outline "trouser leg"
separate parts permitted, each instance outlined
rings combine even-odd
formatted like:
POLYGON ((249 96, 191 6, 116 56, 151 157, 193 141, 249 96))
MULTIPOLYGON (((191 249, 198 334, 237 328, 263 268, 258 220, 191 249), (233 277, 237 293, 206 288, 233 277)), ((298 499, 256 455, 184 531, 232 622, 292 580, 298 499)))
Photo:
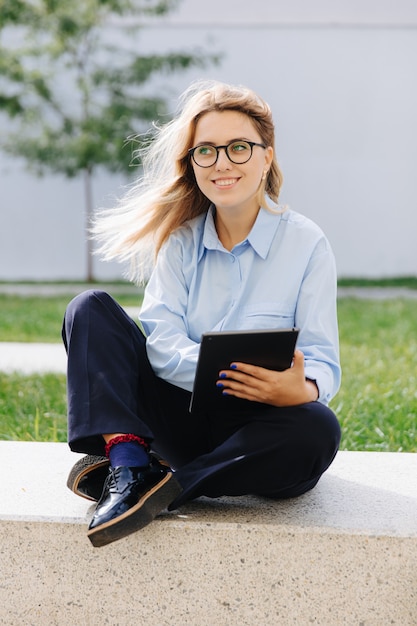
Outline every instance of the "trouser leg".
POLYGON ((256 415, 245 418, 246 422, 218 445, 209 454, 201 456, 179 470, 178 477, 184 491, 174 505, 178 505, 187 499, 201 495, 209 496, 254 494, 277 498, 285 498, 298 496, 314 487, 323 473, 330 465, 337 451, 340 440, 340 427, 336 418, 331 410, 319 403, 315 402, 299 406, 280 409, 269 407, 263 409, 256 415))
POLYGON ((178 467, 210 449, 206 419, 196 420, 188 412, 190 393, 163 381, 156 377, 147 358, 144 336, 136 324, 116 302, 107 293, 91 290, 79 295, 71 301, 66 312, 63 327, 63 338, 68 356, 67 389, 68 401, 68 433, 69 445, 73 451, 103 455, 104 451, 103 433, 131 433, 149 439, 156 450, 165 456, 173 467, 178 467))
POLYGON ((68 422, 68 434, 70 447, 75 451, 103 454, 103 433, 128 432, 150 439, 152 435, 150 430, 139 416, 145 411, 137 390, 139 384, 153 385, 152 374, 145 358, 144 340, 137 326, 108 294, 97 291, 88 291, 74 298, 69 305, 64 318, 63 337, 68 357, 67 374, 68 422))

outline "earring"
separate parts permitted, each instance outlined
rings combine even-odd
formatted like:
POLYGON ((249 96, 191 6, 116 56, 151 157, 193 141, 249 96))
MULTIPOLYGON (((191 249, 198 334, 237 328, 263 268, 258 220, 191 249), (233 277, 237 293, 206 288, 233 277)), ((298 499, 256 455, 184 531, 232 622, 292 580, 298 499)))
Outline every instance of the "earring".
POLYGON ((269 170, 264 170, 262 177, 261 181, 262 180, 263 182, 266 178, 268 171, 269 170))

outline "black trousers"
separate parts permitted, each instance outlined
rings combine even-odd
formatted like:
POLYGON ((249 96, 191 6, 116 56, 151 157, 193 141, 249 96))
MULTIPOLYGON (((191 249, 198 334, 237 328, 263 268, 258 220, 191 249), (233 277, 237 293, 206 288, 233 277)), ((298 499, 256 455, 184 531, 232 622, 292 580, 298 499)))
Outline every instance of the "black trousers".
POLYGON ((254 411, 191 415, 188 410, 190 393, 164 381, 155 375, 147 358, 145 338, 137 325, 107 293, 90 290, 72 299, 66 311, 63 328, 63 338, 68 356, 68 425, 69 445, 73 451, 103 455, 104 451, 103 433, 134 433, 149 440, 153 450, 163 456, 176 471, 176 476, 184 490, 181 502, 202 495, 210 496, 254 494, 277 498, 295 497, 314 487, 335 456, 340 440, 340 426, 333 412, 317 401, 293 407, 278 408, 266 405, 254 405, 254 411))

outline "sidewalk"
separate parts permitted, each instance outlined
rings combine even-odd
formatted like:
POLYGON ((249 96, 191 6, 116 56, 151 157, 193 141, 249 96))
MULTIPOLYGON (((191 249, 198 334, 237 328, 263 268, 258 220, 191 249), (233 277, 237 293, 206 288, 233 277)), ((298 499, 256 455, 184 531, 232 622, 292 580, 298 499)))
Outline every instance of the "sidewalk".
POLYGON ((404 287, 338 287, 338 298, 353 298, 373 300, 382 300, 405 299, 417 300, 417 289, 412 289, 404 287))
MULTIPOLYGON (((51 284, 20 284, 0 283, 0 294, 8 295, 46 297, 66 295, 70 296, 74 296, 88 289, 98 289, 109 292, 116 297, 121 294, 126 295, 141 295, 144 289, 129 283, 123 284, 106 284, 102 283, 87 285, 85 283, 51 284)), ((417 299, 417 289, 412 289, 404 287, 338 287, 338 297, 343 298, 350 297, 363 299, 380 300, 401 298, 412 299, 417 299)))
POLYGON ((0 283, 0 294, 27 297, 31 296, 42 297, 65 296, 74 296, 89 289, 97 289, 110 292, 115 296, 122 294, 125 295, 134 295, 143 293, 143 288, 134 285, 130 283, 111 284, 103 283, 94 283, 90 284, 82 283, 67 283, 59 284, 37 283, 32 284, 26 283, 0 283))
POLYGON ((10 373, 15 371, 27 375, 34 373, 44 373, 48 372, 59 373, 66 373, 66 354, 63 344, 41 343, 0 342, 0 372, 10 373))

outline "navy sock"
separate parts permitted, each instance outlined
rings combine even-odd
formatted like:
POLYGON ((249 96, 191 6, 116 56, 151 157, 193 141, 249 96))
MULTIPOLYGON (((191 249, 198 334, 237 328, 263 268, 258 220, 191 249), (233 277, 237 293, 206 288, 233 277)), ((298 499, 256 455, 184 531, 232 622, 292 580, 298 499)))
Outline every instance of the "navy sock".
POLYGON ((124 466, 133 467, 148 467, 150 460, 149 455, 144 446, 135 441, 128 441, 126 442, 119 442, 111 446, 109 453, 109 459, 112 467, 124 466))

